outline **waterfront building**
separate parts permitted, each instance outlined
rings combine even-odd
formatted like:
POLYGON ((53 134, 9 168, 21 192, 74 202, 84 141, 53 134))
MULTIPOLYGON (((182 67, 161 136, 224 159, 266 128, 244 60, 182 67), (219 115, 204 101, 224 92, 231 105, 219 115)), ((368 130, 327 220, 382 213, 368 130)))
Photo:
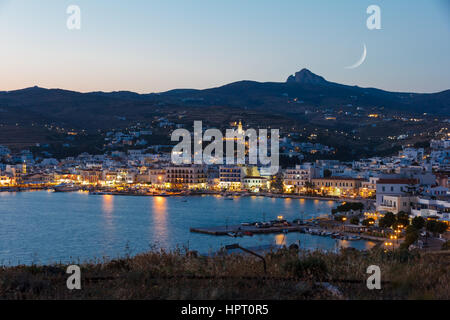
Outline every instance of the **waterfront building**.
POLYGON ((242 180, 242 189, 254 192, 258 192, 262 190, 267 190, 269 187, 269 183, 267 178, 259 176, 245 176, 242 180))
POLYGON ((214 165, 209 165, 206 170, 207 184, 208 188, 211 189, 215 189, 219 187, 220 180, 219 167, 214 165))
POLYGON ((7 175, 0 175, 0 186, 4 187, 7 186, 11 186, 15 185, 15 178, 11 176, 7 175))
POLYGON ((150 168, 148 171, 149 181, 151 185, 157 188, 164 188, 166 181, 166 169, 164 168, 150 168))
POLYGON ((80 170, 80 174, 81 180, 83 184, 98 184, 101 179, 102 175, 102 171, 101 170, 89 169, 83 169, 85 170, 80 170))
POLYGON ((301 165, 297 165, 293 168, 284 170, 283 181, 285 189, 292 192, 297 193, 303 193, 307 191, 308 187, 308 183, 310 183, 312 179, 318 177, 320 173, 320 170, 312 164, 309 163, 301 165))
POLYGON ((52 182, 53 178, 51 175, 43 173, 31 173, 29 174, 22 174, 18 179, 18 183, 22 185, 34 186, 41 185, 45 185, 51 182, 52 182))
POLYGON ((338 196, 348 196, 353 197, 357 196, 364 180, 359 178, 343 177, 329 177, 327 178, 313 178, 312 183, 314 187, 316 192, 323 195, 338 196))
POLYGON ((223 189, 236 190, 240 190, 241 188, 242 179, 246 176, 245 167, 241 166, 228 165, 226 166, 219 166, 219 188, 223 189))
POLYGON ((206 180, 205 167, 198 165, 187 165, 185 166, 172 166, 166 168, 166 187, 170 188, 181 189, 202 189, 206 188, 206 180))
POLYGON ((376 185, 377 181, 381 178, 377 177, 369 177, 368 181, 362 181, 359 191, 360 196, 365 198, 374 196, 376 193, 376 185))

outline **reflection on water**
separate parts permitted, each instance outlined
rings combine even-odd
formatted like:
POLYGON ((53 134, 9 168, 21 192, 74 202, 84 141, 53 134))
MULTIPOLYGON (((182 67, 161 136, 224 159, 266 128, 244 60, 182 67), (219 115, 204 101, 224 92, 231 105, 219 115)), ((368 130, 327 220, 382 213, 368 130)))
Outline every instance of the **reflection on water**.
POLYGON ((105 216, 111 217, 114 209, 114 197, 111 195, 103 195, 102 197, 103 203, 102 201, 102 206, 103 212, 107 215, 105 216))
POLYGON ((292 204, 292 199, 290 198, 286 198, 284 202, 284 206, 286 210, 287 209, 291 208, 292 204))
POLYGON ((102 198, 102 210, 106 229, 112 229, 113 225, 113 221, 114 201, 114 197, 111 195, 103 195, 102 198))
POLYGON ((286 245, 286 238, 285 234, 276 234, 275 237, 275 241, 276 245, 282 246, 280 245, 286 245))
POLYGON ((101 195, 102 203, 102 213, 103 221, 102 225, 104 233, 104 246, 110 247, 114 242, 114 224, 113 220, 114 204, 114 197, 111 195, 101 195))
POLYGON ((162 197, 156 196, 158 197, 152 197, 152 214, 153 222, 151 226, 150 226, 153 231, 153 238, 152 236, 153 243, 164 246, 167 246, 168 235, 167 224, 167 201, 168 201, 166 197, 162 197))

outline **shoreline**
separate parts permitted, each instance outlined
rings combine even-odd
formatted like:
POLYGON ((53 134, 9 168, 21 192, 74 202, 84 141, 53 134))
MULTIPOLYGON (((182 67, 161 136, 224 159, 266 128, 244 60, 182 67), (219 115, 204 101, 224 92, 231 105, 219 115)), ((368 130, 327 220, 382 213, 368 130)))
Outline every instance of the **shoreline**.
MULTIPOLYGON (((189 192, 177 191, 177 193, 139 193, 129 192, 111 191, 95 190, 79 189, 81 190, 67 191, 63 192, 79 192, 77 191, 87 192, 91 195, 102 195, 125 196, 146 196, 150 197, 154 196, 159 197, 188 197, 192 196, 215 195, 226 197, 262 197, 288 199, 297 199, 314 200, 331 201, 342 202, 340 201, 355 202, 365 202, 365 204, 375 203, 375 199, 363 198, 356 198, 310 195, 297 194, 283 193, 255 193, 240 191, 229 192, 213 191, 189 192)), ((7 187, 5 188, 0 188, 0 192, 25 192, 44 191, 53 190, 53 187, 30 188, 16 187, 7 187)))

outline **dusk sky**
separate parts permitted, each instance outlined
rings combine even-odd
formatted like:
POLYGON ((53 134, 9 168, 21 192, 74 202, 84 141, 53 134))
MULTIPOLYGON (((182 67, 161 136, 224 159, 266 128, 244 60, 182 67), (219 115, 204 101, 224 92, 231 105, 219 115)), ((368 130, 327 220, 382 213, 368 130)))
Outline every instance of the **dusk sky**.
POLYGON ((48 88, 61 88, 80 91, 105 91, 128 90, 144 93, 163 91, 176 88, 209 88, 240 80, 271 81, 285 81, 289 75, 303 68, 307 68, 331 81, 365 87, 375 87, 392 91, 435 92, 450 88, 450 6, 447 0, 369 0, 318 1, 308 0, 195 0, 188 1, 162 0, 158 1, 56 0, 0 0, 0 91, 17 89, 36 85, 48 88), (70 30, 66 27, 67 7, 73 4, 81 8, 81 30, 70 30), (381 30, 368 30, 366 8, 373 3, 381 8, 381 30), (354 69, 345 69, 361 57, 365 43, 368 56, 362 65, 354 69))

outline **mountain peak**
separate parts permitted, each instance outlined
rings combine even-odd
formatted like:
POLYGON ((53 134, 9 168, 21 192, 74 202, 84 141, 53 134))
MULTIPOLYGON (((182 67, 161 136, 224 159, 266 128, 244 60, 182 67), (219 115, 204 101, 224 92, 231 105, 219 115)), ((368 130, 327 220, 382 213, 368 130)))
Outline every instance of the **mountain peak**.
POLYGON ((288 77, 287 82, 294 82, 302 84, 315 84, 313 85, 322 84, 327 84, 328 82, 322 77, 313 73, 309 70, 305 68, 304 68, 298 72, 294 73, 296 74, 288 77))

